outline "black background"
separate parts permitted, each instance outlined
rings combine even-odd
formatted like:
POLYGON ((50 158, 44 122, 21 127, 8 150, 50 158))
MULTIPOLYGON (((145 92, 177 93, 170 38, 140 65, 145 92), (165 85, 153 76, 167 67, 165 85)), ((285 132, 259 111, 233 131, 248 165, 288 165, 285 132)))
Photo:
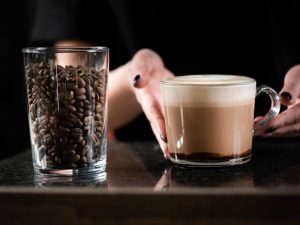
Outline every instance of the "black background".
MULTIPOLYGON (((162 57, 167 67, 177 75, 215 73, 244 75, 256 78, 258 85, 265 84, 270 86, 279 92, 283 84, 284 75, 290 67, 300 62, 299 5, 296 1, 286 1, 278 3, 269 1, 196 1, 192 0, 180 1, 164 1, 154 0, 150 1, 88 0, 81 2, 77 0, 54 0, 50 1, 42 0, 36 6, 36 0, 8 1, 6 7, 1 7, 1 23, 0 84, 1 107, 0 111, 1 139, 0 157, 6 157, 29 147, 29 133, 26 104, 23 65, 21 48, 32 45, 50 45, 62 38, 88 41, 95 45, 102 45, 110 47, 111 54, 111 70, 131 59, 134 53, 142 48, 150 48, 158 52, 162 57), (62 10, 56 10, 58 5, 62 10)), ((120 140, 154 140, 150 127, 144 116, 140 116, 136 121, 115 132, 120 140)), ((257 99, 256 110, 256 115, 263 115, 269 109, 269 101, 266 96, 262 96, 257 99)))

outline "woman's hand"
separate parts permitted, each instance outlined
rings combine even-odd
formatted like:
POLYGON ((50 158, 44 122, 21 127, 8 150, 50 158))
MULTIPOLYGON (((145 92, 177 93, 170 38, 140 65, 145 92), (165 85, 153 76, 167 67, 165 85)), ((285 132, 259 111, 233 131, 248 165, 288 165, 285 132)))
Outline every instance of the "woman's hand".
POLYGON ((284 81, 284 85, 280 93, 280 98, 283 105, 287 106, 287 109, 272 119, 267 126, 263 135, 261 136, 270 137, 300 137, 300 65, 296 65, 289 70, 286 75, 284 81))
POLYGON ((167 145, 167 138, 165 125, 164 112, 160 88, 160 80, 174 76, 172 72, 165 68, 164 64, 161 58, 158 54, 153 51, 149 49, 142 49, 135 54, 131 61, 129 65, 130 76, 132 80, 132 84, 135 95, 145 114, 150 123, 150 124, 155 135, 166 158, 170 157, 169 156, 167 145))

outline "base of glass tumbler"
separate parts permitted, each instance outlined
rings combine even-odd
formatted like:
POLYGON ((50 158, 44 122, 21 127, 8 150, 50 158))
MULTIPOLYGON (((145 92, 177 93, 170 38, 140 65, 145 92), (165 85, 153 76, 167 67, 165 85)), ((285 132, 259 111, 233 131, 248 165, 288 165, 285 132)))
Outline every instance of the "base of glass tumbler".
POLYGON ((91 167, 87 167, 74 169, 43 169, 36 167, 34 169, 35 172, 34 177, 34 182, 37 187, 41 187, 64 186, 89 186, 106 187, 107 185, 106 178, 107 180, 107 173, 105 172, 106 166, 106 159, 105 161, 101 161, 97 163, 91 167))
POLYGON ((171 162, 177 165, 187 167, 227 167, 245 164, 251 160, 251 153, 250 155, 243 157, 241 157, 229 159, 223 160, 225 159, 219 160, 199 160, 195 161, 189 160, 190 161, 173 158, 172 157, 170 158, 171 162))
POLYGON ((35 174, 43 176, 56 177, 81 177, 99 174, 105 172, 106 168, 106 158, 105 160, 99 161, 92 166, 73 169, 60 169, 46 168, 42 168, 35 166, 34 167, 35 174))
POLYGON ((89 186, 93 185, 97 186, 101 186, 105 185, 106 181, 106 160, 102 160, 93 165, 94 166, 72 169, 52 169, 48 168, 46 169, 38 167, 34 167, 34 172, 35 172, 34 176, 35 184, 38 186, 69 186, 67 185, 76 186, 89 186))
POLYGON ((37 187, 64 187, 69 186, 73 187, 77 186, 82 187, 102 187, 107 188, 107 174, 106 172, 102 172, 102 173, 85 176, 77 176, 73 177, 67 176, 49 176, 51 177, 35 173, 34 178, 34 185, 37 187))

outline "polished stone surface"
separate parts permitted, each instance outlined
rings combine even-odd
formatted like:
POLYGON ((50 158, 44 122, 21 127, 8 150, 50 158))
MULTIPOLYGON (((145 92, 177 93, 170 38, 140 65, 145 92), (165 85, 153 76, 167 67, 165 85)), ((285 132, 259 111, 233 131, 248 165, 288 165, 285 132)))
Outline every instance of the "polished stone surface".
POLYGON ((21 186, 46 187, 57 186, 77 186, 94 187, 112 190, 115 188, 149 188, 155 190, 166 190, 176 188, 205 188, 209 187, 228 188, 240 188, 249 190, 259 188, 278 189, 291 188, 296 189, 300 188, 300 139, 257 139, 254 139, 252 160, 246 165, 223 168, 180 168, 165 160, 158 145, 154 143, 144 142, 125 143, 123 142, 110 142, 108 149, 108 160, 107 173, 97 177, 88 177, 84 179, 75 179, 68 177, 61 179, 46 179, 34 175, 32 166, 31 151, 27 151, 4 160, 0 161, 0 186, 8 186, 12 187, 21 186))

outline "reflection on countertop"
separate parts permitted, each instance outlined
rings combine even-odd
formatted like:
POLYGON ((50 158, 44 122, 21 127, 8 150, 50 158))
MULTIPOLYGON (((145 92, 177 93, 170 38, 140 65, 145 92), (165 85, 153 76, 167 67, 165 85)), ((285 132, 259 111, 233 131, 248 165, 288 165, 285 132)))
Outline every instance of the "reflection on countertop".
POLYGON ((68 187, 72 186, 98 188, 108 191, 123 188, 129 188, 134 191, 137 188, 146 188, 156 191, 164 191, 181 188, 242 188, 246 189, 261 188, 279 188, 290 187, 294 188, 300 186, 300 139, 255 139, 253 145, 253 153, 251 161, 249 163, 239 166, 219 168, 193 168, 179 167, 164 159, 163 155, 159 147, 156 143, 148 142, 136 142, 132 143, 116 142, 109 143, 107 168, 106 172, 95 176, 82 178, 65 177, 58 179, 49 179, 46 177, 40 177, 33 173, 31 152, 27 151, 4 160, 0 161, 0 186, 7 186, 11 187, 20 186, 49 187, 68 187))

